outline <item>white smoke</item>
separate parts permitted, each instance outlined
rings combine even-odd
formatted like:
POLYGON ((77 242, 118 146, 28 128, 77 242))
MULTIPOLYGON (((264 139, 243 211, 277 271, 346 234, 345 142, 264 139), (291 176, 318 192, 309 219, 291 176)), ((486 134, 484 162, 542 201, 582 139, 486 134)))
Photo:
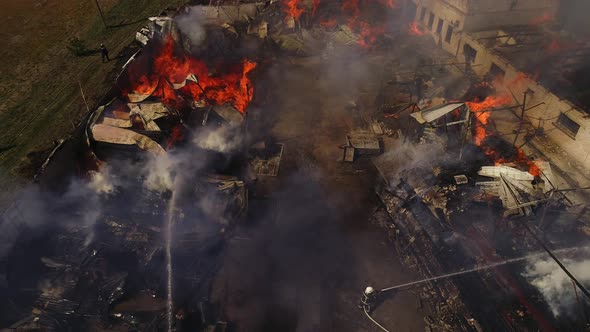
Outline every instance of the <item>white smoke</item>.
POLYGON ((20 233, 24 230, 35 232, 50 227, 80 227, 86 233, 85 245, 89 244, 94 238, 94 226, 102 214, 103 210, 101 199, 101 195, 112 186, 107 184, 109 176, 96 172, 92 181, 76 179, 71 182, 65 192, 59 193, 43 191, 37 185, 32 185, 22 190, 18 198, 6 211, 0 218, 0 258, 7 254, 12 248, 20 233))
POLYGON ((198 46, 205 39, 206 35, 206 31, 201 22, 204 22, 204 19, 199 11, 191 7, 187 7, 185 12, 175 17, 175 21, 178 28, 184 36, 190 40, 190 45, 194 46, 198 46))
POLYGON ((113 173, 111 167, 107 165, 107 166, 101 168, 98 172, 94 171, 89 171, 91 180, 88 185, 90 189, 94 191, 99 194, 111 194, 115 193, 117 184, 118 183, 117 178, 113 173))
POLYGON ((158 155, 150 157, 144 166, 144 170, 146 174, 144 185, 147 189, 159 192, 171 191, 174 187, 174 169, 176 168, 178 161, 175 157, 168 153, 163 155, 158 155))
MULTIPOLYGON (((529 278, 531 284, 535 286, 543 296, 555 316, 566 315, 574 310, 576 303, 576 293, 575 286, 572 281, 560 267, 549 257, 545 259, 530 261, 524 274, 525 277, 529 278)), ((590 259, 581 260, 563 259, 562 262, 578 281, 584 285, 590 285, 590 259)), ((578 289, 578 296, 583 296, 578 289)))
POLYGON ((235 151, 243 141, 244 138, 235 130, 228 126, 222 126, 214 129, 208 128, 203 128, 194 138, 193 142, 198 148, 224 153, 235 151))
MULTIPOLYGON (((443 145, 438 143, 431 143, 415 144, 408 141, 404 143, 403 136, 398 139, 388 143, 388 148, 385 153, 376 158, 376 164, 381 171, 388 180, 392 180, 391 183, 396 183, 402 173, 415 169, 431 169, 438 162, 445 159, 446 156, 443 145)), ((407 176, 421 176, 420 174, 413 172, 409 172, 407 176)))

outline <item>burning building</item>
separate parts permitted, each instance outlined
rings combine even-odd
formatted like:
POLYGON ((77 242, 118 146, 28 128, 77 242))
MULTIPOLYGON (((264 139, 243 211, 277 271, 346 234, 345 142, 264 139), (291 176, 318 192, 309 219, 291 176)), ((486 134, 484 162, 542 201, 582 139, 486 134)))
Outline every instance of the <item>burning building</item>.
POLYGON ((514 122, 526 124, 505 129, 516 133, 511 138, 517 144, 536 152, 567 174, 573 184, 584 186, 587 181, 590 160, 588 146, 581 144, 588 134, 587 105, 583 91, 587 85, 576 75, 584 71, 585 43, 567 36, 557 31, 555 19, 559 8, 557 1, 516 1, 500 5, 484 1, 468 1, 458 4, 448 1, 417 2, 416 22, 432 36, 440 47, 456 57, 458 62, 463 63, 468 73, 472 72, 481 78, 488 78, 499 89, 498 94, 512 99, 504 105, 522 105, 522 110, 515 111, 514 122), (564 155, 568 155, 569 165, 564 164, 564 155))
MULTIPOLYGON (((63 165, 79 176, 42 205, 30 199, 10 212, 9 219, 28 218, 38 204, 43 217, 58 220, 58 230, 40 235, 25 232, 0 267, 0 287, 16 285, 14 294, 21 296, 27 318, 11 314, 11 329, 80 330, 101 329, 155 331, 369 331, 375 322, 405 330, 480 331, 578 329, 587 325, 581 317, 559 316, 558 300, 585 311, 589 306, 576 296, 585 286, 572 286, 544 249, 568 263, 585 261, 588 229, 583 195, 576 190, 574 168, 555 154, 554 146, 579 159, 586 146, 573 147, 562 135, 577 143, 584 137, 583 114, 534 72, 534 64, 515 55, 543 41, 547 20, 557 10, 554 1, 515 1, 499 4, 489 1, 287 0, 277 1, 186 6, 150 18, 138 33, 113 87, 77 131, 75 138, 65 143, 38 179, 44 185, 49 177, 64 178, 63 165), (359 289, 368 283, 388 290, 371 310, 358 311, 359 289), (33 264, 32 278, 18 279, 33 264)), ((582 283, 586 283, 580 262, 572 270, 582 283)))

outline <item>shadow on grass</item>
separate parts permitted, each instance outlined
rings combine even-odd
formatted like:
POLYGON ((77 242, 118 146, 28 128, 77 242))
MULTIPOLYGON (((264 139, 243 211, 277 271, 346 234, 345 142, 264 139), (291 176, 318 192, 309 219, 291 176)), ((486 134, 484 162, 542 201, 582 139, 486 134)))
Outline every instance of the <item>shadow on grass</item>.
POLYGON ((146 20, 147 20, 147 16, 146 18, 142 18, 134 21, 133 22, 121 23, 114 25, 107 25, 107 28, 111 29, 124 27, 127 26, 134 25, 146 20))
POLYGON ((10 150, 17 146, 18 145, 13 144, 13 145, 4 146, 0 147, 0 154, 1 154, 10 150))
POLYGON ((77 53, 76 52, 76 56, 83 57, 85 57, 100 54, 100 49, 87 49, 89 50, 84 50, 77 53))

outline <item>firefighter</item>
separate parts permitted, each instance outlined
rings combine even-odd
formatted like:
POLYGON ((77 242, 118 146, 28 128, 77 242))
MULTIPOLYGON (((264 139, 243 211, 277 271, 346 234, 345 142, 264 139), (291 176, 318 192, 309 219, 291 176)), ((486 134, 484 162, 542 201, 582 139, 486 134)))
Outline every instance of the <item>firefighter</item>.
POLYGON ((100 46, 100 50, 102 58, 102 62, 104 63, 110 61, 109 54, 108 55, 108 50, 105 46, 105 45, 101 43, 100 46), (106 58, 106 62, 105 60, 106 58))
POLYGON ((372 287, 368 285, 363 293, 359 307, 365 311, 370 314, 373 309, 374 309, 377 299, 379 292, 372 287))

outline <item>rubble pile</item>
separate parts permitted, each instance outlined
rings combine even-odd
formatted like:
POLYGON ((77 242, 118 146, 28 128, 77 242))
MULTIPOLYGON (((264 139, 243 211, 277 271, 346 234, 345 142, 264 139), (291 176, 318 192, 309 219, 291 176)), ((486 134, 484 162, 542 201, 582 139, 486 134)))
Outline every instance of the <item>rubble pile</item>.
MULTIPOLYGON (((389 216, 394 230, 397 250, 404 255, 406 264, 420 271, 425 278, 439 275, 468 266, 477 266, 538 250, 538 243, 518 225, 524 217, 541 222, 531 227, 543 227, 543 216, 550 201, 554 209, 577 211, 577 206, 559 191, 557 178, 548 162, 527 158, 519 148, 515 148, 495 137, 487 122, 482 122, 480 114, 503 105, 501 99, 485 98, 483 102, 470 103, 449 102, 424 109, 407 108, 396 114, 396 120, 403 122, 405 118, 416 121, 420 128, 406 131, 407 136, 395 139, 387 137, 385 141, 385 155, 376 158, 374 162, 382 177, 382 182, 375 188, 389 216), (388 148, 402 150, 403 144, 409 144, 406 154, 398 152, 403 160, 393 161, 387 153, 388 148)), ((512 270, 500 268, 492 273, 460 278, 460 282, 451 280, 438 281, 427 286, 433 294, 440 295, 432 304, 436 306, 450 298, 455 299, 450 320, 447 311, 427 321, 429 328, 460 330, 471 330, 476 326, 494 326, 498 329, 545 324, 545 320, 538 311, 548 312, 546 306, 535 307, 526 296, 513 294, 536 293, 522 276, 522 269, 516 267, 512 270), (484 288, 488 292, 502 293, 508 300, 499 304, 504 312, 496 320, 481 317, 473 307, 479 301, 472 297, 474 292, 482 292, 484 288)), ((584 237, 568 235, 576 243, 584 243, 584 237)), ((385 123, 391 120, 383 113, 385 123)), ((559 236, 555 236, 556 246, 559 236)))

